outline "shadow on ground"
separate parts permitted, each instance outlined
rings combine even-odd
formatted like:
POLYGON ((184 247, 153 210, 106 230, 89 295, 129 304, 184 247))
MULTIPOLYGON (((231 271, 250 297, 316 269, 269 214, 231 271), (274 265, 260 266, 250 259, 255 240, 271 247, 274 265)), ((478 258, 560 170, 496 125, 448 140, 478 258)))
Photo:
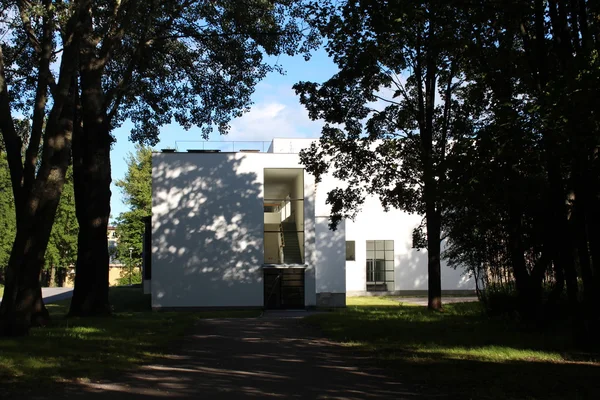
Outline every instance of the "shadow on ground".
POLYGON ((102 399, 107 398, 189 398, 228 399, 277 397, 286 398, 311 398, 376 399, 427 398, 423 388, 408 387, 373 365, 367 354, 360 356, 341 346, 317 337, 301 320, 293 318, 260 318, 256 319, 234 319, 204 320, 199 323, 195 333, 187 338, 177 354, 165 357, 160 364, 148 365, 113 382, 85 383, 71 388, 66 395, 70 398, 102 399))

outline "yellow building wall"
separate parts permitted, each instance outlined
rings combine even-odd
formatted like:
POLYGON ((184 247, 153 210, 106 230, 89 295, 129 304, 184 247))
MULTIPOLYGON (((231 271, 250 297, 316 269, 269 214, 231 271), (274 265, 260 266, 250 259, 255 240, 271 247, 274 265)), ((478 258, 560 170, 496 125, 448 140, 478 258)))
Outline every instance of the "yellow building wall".
MULTIPOLYGON (((114 267, 112 265, 109 269, 109 286, 118 286, 118 280, 121 276, 121 272, 124 267, 114 267)), ((63 287, 74 287, 74 281, 75 275, 71 273, 64 282, 63 287)), ((134 268, 139 271, 139 268, 134 268)))

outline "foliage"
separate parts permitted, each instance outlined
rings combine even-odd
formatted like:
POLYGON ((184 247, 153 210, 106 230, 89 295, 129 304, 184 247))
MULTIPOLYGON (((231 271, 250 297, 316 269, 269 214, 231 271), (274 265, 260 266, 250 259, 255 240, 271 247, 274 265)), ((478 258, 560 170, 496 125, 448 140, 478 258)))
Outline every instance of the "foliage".
POLYGON ((141 262, 143 247, 143 239, 145 227, 144 219, 151 216, 152 212, 151 208, 152 166, 152 149, 137 144, 135 154, 129 154, 127 160, 127 171, 123 179, 117 181, 116 185, 123 191, 125 202, 131 209, 118 215, 116 232, 118 239, 116 256, 125 266, 127 282, 130 269, 134 268, 141 268, 141 262))
MULTIPOLYGON (((65 184, 56 213, 55 222, 53 226, 45 256, 45 268, 67 268, 74 264, 76 255, 77 223, 75 216, 72 169, 70 168, 67 173, 65 184)), ((16 227, 14 200, 12 193, 9 173, 5 155, 0 152, 0 272, 0 276, 3 268, 7 265, 15 235, 16 227)), ((52 282, 51 285, 57 282, 52 282)))
POLYGON ((281 67, 265 62, 265 55, 295 54, 302 53, 306 57, 319 43, 317 36, 301 22, 302 2, 297 0, 279 0, 266 2, 261 0, 195 2, 171 0, 158 2, 126 2, 114 4, 115 12, 109 14, 103 4, 96 5, 90 10, 94 20, 92 36, 100 40, 86 44, 93 47, 92 54, 101 64, 102 82, 107 117, 112 129, 128 118, 134 125, 131 135, 132 141, 153 145, 157 143, 160 127, 174 121, 186 129, 195 126, 201 127, 205 138, 215 129, 222 134, 227 133, 230 120, 248 110, 254 85, 272 71, 281 71, 281 67), (117 34, 115 27, 119 27, 122 31, 117 34))
POLYGON ((452 397, 494 399, 550 398, 555 399, 592 397, 600 389, 594 377, 600 365, 600 361, 591 354, 583 354, 575 350, 569 330, 560 322, 546 332, 526 330, 510 319, 486 317, 479 303, 465 303, 447 304, 441 313, 429 313, 424 307, 399 305, 402 299, 370 297, 366 298, 348 298, 348 310, 311 316, 305 319, 328 337, 346 344, 354 352, 376 360, 389 372, 395 372, 405 385, 421 387, 425 394, 433 397, 441 395, 452 397), (546 377, 541 382, 539 376, 546 377))
POLYGON ((114 316, 110 318, 65 318, 69 300, 47 305, 55 321, 52 326, 32 330, 30 336, 20 339, 8 339, 0 342, 0 389, 4 395, 13 394, 23 397, 34 394, 47 395, 49 391, 60 390, 66 383, 86 379, 99 379, 113 377, 137 368, 143 363, 159 362, 174 343, 178 342, 199 318, 232 317, 251 317, 259 315, 256 311, 242 311, 191 313, 152 312, 150 308, 150 296, 142 293, 140 288, 124 288, 116 287, 109 290, 110 301, 114 308, 114 316))
POLYGON ((142 284, 142 276, 141 271, 138 267, 130 269, 124 266, 121 271, 121 275, 117 282, 119 286, 131 285, 142 284))
POLYGON ((4 269, 8 263, 9 258, 16 229, 16 224, 14 202, 7 163, 5 154, 0 151, 0 276, 2 276, 4 269))
POLYGON ((396 208, 424 215, 427 232, 430 308, 439 309, 441 292, 440 263, 441 219, 443 214, 449 164, 465 138, 473 136, 472 103, 457 101, 457 94, 464 76, 462 72, 464 39, 460 27, 466 17, 464 11, 445 1, 363 2, 311 2, 312 22, 325 38, 327 51, 339 68, 337 73, 323 84, 301 82, 293 86, 313 119, 324 119, 326 123, 319 143, 301 154, 301 160, 318 181, 321 175, 331 171, 332 176, 344 182, 345 187, 330 191, 326 200, 331 206, 331 227, 345 217, 354 217, 368 195, 377 195, 385 209, 396 208))
POLYGON ((71 268, 75 263, 77 251, 77 242, 78 226, 75 213, 75 200, 73 184, 73 177, 72 166, 67 172, 65 185, 62 192, 60 202, 56 212, 55 221, 53 225, 49 243, 46 253, 46 268, 54 267, 63 268, 71 268))
POLYGON ((520 316, 541 319, 550 315, 566 292, 572 313, 576 315, 575 330, 588 340, 600 329, 600 318, 597 305, 600 298, 600 269, 598 196, 600 192, 597 148, 600 143, 599 121, 590 101, 600 86, 600 64, 597 56, 598 36, 591 33, 598 30, 598 9, 589 2, 528 1, 519 3, 518 12, 513 12, 517 8, 473 5, 469 7, 470 19, 477 24, 468 28, 470 40, 465 51, 471 61, 464 69, 467 78, 460 101, 478 104, 477 134, 458 164, 450 170, 451 179, 457 183, 449 193, 445 224, 449 246, 445 256, 453 266, 462 265, 477 273, 488 287, 492 297, 503 296, 495 288, 515 287, 517 299, 506 297, 506 305, 513 304, 520 316))
POLYGON ((325 38, 326 48, 340 70, 325 83, 300 82, 294 87, 311 118, 326 121, 319 143, 301 154, 302 161, 317 178, 328 172, 346 185, 327 194, 333 227, 342 218, 353 217, 368 195, 378 195, 384 208, 396 208, 424 215, 424 223, 413 234, 415 247, 427 245, 430 305, 439 291, 440 240, 446 239, 444 256, 451 266, 463 268, 492 292, 494 285, 514 287, 517 299, 513 302, 520 317, 540 321, 549 318, 566 290, 576 332, 591 345, 600 329, 600 125, 594 103, 600 84, 600 58, 598 54, 599 8, 591 1, 532 0, 499 2, 423 1, 384 2, 374 1, 338 1, 310 2, 311 22, 325 38))

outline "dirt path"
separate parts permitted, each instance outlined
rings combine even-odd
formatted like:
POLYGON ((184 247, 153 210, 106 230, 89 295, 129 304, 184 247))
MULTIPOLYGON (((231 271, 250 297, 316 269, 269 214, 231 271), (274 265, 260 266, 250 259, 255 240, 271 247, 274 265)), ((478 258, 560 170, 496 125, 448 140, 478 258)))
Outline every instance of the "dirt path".
POLYGON ((197 326, 194 334, 186 338, 178 354, 165 358, 161 364, 144 366, 134 373, 122 377, 119 382, 87 383, 69 390, 67 398, 107 399, 111 400, 153 398, 205 399, 284 398, 320 399, 403 399, 426 398, 420 391, 407 387, 372 365, 370 360, 352 353, 349 349, 319 338, 312 329, 305 326, 300 318, 282 318, 278 315, 254 319, 236 319, 204 320, 197 326))

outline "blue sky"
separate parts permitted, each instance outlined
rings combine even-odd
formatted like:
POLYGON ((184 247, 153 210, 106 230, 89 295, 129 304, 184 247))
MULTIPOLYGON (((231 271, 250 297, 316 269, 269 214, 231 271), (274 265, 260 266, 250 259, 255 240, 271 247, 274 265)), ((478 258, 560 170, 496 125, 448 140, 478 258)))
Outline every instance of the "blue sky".
MULTIPOLYGON (((254 103, 249 113, 231 123, 231 133, 226 136, 212 135, 210 141, 269 141, 274 137, 318 137, 323 123, 310 120, 304 107, 299 104, 298 98, 292 90, 292 85, 300 81, 324 82, 338 70, 324 51, 320 50, 314 54, 310 61, 306 62, 302 56, 293 57, 283 56, 277 60, 287 72, 284 76, 273 72, 257 86, 253 98, 254 103)), ((128 210, 123 201, 121 190, 114 185, 115 181, 122 178, 126 171, 125 157, 134 150, 134 144, 128 140, 131 125, 127 123, 114 132, 116 140, 111 153, 112 173, 113 178, 111 208, 111 219, 115 218, 122 212, 128 210)), ((193 129, 186 131, 175 123, 161 129, 160 143, 155 148, 177 147, 183 151, 187 148, 198 148, 198 144, 182 143, 186 141, 202 141, 199 129, 193 129)))

